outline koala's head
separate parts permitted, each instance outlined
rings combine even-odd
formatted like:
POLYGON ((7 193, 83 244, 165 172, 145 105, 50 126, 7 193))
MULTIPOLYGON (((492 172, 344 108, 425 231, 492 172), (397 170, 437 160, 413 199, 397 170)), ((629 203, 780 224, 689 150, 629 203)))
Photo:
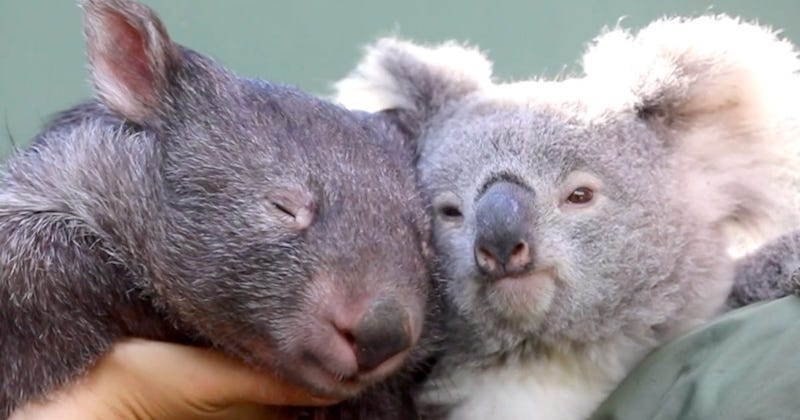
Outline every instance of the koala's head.
POLYGON ((658 20, 634 36, 618 28, 599 37, 584 57, 584 76, 558 81, 532 81, 502 84, 492 81, 491 65, 478 51, 452 43, 430 48, 388 38, 373 45, 352 75, 338 84, 337 100, 349 107, 373 111, 392 110, 396 124, 417 138, 418 169, 425 194, 434 212, 434 242, 448 276, 447 295, 473 327, 503 350, 531 337, 548 346, 602 340, 630 329, 666 331, 689 319, 706 316, 720 305, 731 283, 728 250, 741 232, 771 236, 796 215, 798 141, 798 61, 793 47, 766 30, 724 17, 704 17, 691 20, 658 20))
POLYGON ((152 220, 163 243, 152 245, 147 237, 142 244, 160 252, 145 259, 160 302, 181 321, 218 346, 254 364, 278 370, 294 380, 326 394, 350 396, 399 368, 420 336, 428 289, 428 220, 417 188, 412 156, 391 137, 400 135, 379 116, 351 112, 290 88, 238 77, 209 59, 172 42, 159 19, 148 8, 128 0, 84 0, 85 27, 92 77, 100 102, 157 145, 155 177, 166 202, 152 220))

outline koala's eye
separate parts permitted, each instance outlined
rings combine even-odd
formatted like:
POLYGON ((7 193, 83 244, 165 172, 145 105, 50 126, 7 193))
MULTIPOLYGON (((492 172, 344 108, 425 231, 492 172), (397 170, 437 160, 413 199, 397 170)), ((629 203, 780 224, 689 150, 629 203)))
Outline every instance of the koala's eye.
POLYGON ((457 206, 453 205, 444 205, 439 208, 439 213, 443 218, 448 219, 459 219, 463 217, 461 210, 457 206))
POLYGON ((433 205, 436 212, 436 217, 446 223, 460 223, 464 218, 461 206, 461 200, 459 196, 451 192, 444 192, 434 198, 433 205))
POLYGON ((570 193, 566 200, 568 202, 572 204, 585 204, 589 202, 593 199, 594 192, 591 188, 587 187, 578 187, 570 193))
POLYGON ((646 120, 654 120, 663 121, 667 119, 667 111, 663 107, 657 106, 644 106, 639 108, 637 112, 639 118, 646 120))

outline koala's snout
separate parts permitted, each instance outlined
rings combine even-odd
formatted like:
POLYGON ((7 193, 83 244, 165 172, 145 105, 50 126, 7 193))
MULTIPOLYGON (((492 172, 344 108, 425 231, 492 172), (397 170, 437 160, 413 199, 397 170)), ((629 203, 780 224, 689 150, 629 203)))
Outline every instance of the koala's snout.
POLYGON ((533 222, 533 209, 535 194, 531 190, 514 183, 502 181, 493 184, 488 188, 478 201, 476 209, 476 234, 474 246, 475 261, 481 271, 495 279, 510 276, 524 274, 533 263, 533 250, 531 246, 531 229, 533 222))
POLYGON ((349 309, 345 308, 333 320, 335 329, 343 340, 347 343, 354 354, 358 372, 367 373, 374 370, 393 357, 411 348, 415 341, 409 312, 395 300, 391 299, 378 301, 359 316, 355 316, 349 309))

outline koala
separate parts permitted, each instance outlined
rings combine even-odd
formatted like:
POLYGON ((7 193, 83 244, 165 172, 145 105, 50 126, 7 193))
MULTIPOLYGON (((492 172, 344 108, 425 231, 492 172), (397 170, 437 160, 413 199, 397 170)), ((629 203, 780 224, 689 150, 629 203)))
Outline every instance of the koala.
POLYGON ((582 59, 582 73, 557 80, 495 81, 491 63, 478 49, 452 41, 431 47, 396 38, 384 38, 370 45, 358 66, 335 86, 335 100, 351 109, 391 113, 395 125, 416 141, 416 163, 425 198, 433 213, 433 241, 445 278, 444 293, 449 306, 443 355, 415 397, 423 417, 457 419, 585 419, 640 359, 658 345, 724 311, 734 282, 737 256, 797 227, 800 177, 800 80, 797 73, 800 65, 795 47, 764 27, 723 15, 660 19, 635 32, 620 27, 605 31, 591 42, 582 59))
POLYGON ((0 170, 0 416, 4 418, 24 402, 40 400, 81 376, 118 338, 137 337, 215 347, 257 368, 270 370, 320 395, 352 400, 314 415, 347 418, 404 418, 409 399, 397 390, 418 375, 434 336, 424 319, 436 316, 429 220, 417 183, 412 150, 403 146, 403 133, 382 113, 353 112, 290 87, 238 76, 205 56, 173 42, 153 10, 131 0, 83 0, 84 31, 95 98, 58 114, 27 147, 10 156, 0 170))
POLYGON ((736 261, 736 265, 733 286, 731 293, 728 297, 727 302, 729 308, 736 308, 757 302, 776 299, 790 295, 800 295, 800 229, 786 233, 778 238, 773 240, 750 254, 736 261))

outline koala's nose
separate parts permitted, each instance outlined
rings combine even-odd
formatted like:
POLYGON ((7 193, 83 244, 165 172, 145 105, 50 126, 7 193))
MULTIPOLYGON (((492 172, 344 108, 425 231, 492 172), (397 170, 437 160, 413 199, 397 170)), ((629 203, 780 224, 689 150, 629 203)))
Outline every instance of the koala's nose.
POLYGON ((413 343, 411 321, 405 309, 393 300, 379 302, 368 310, 352 329, 340 329, 341 333, 351 342, 354 350, 359 371, 366 372, 374 369, 392 357, 410 348, 413 343))
POLYGON ((496 182, 480 198, 476 207, 476 237, 474 246, 475 260, 480 270, 494 278, 499 278, 523 273, 530 267, 533 257, 533 251, 530 246, 530 233, 533 221, 533 207, 535 195, 532 191, 520 185, 509 182, 496 182))

